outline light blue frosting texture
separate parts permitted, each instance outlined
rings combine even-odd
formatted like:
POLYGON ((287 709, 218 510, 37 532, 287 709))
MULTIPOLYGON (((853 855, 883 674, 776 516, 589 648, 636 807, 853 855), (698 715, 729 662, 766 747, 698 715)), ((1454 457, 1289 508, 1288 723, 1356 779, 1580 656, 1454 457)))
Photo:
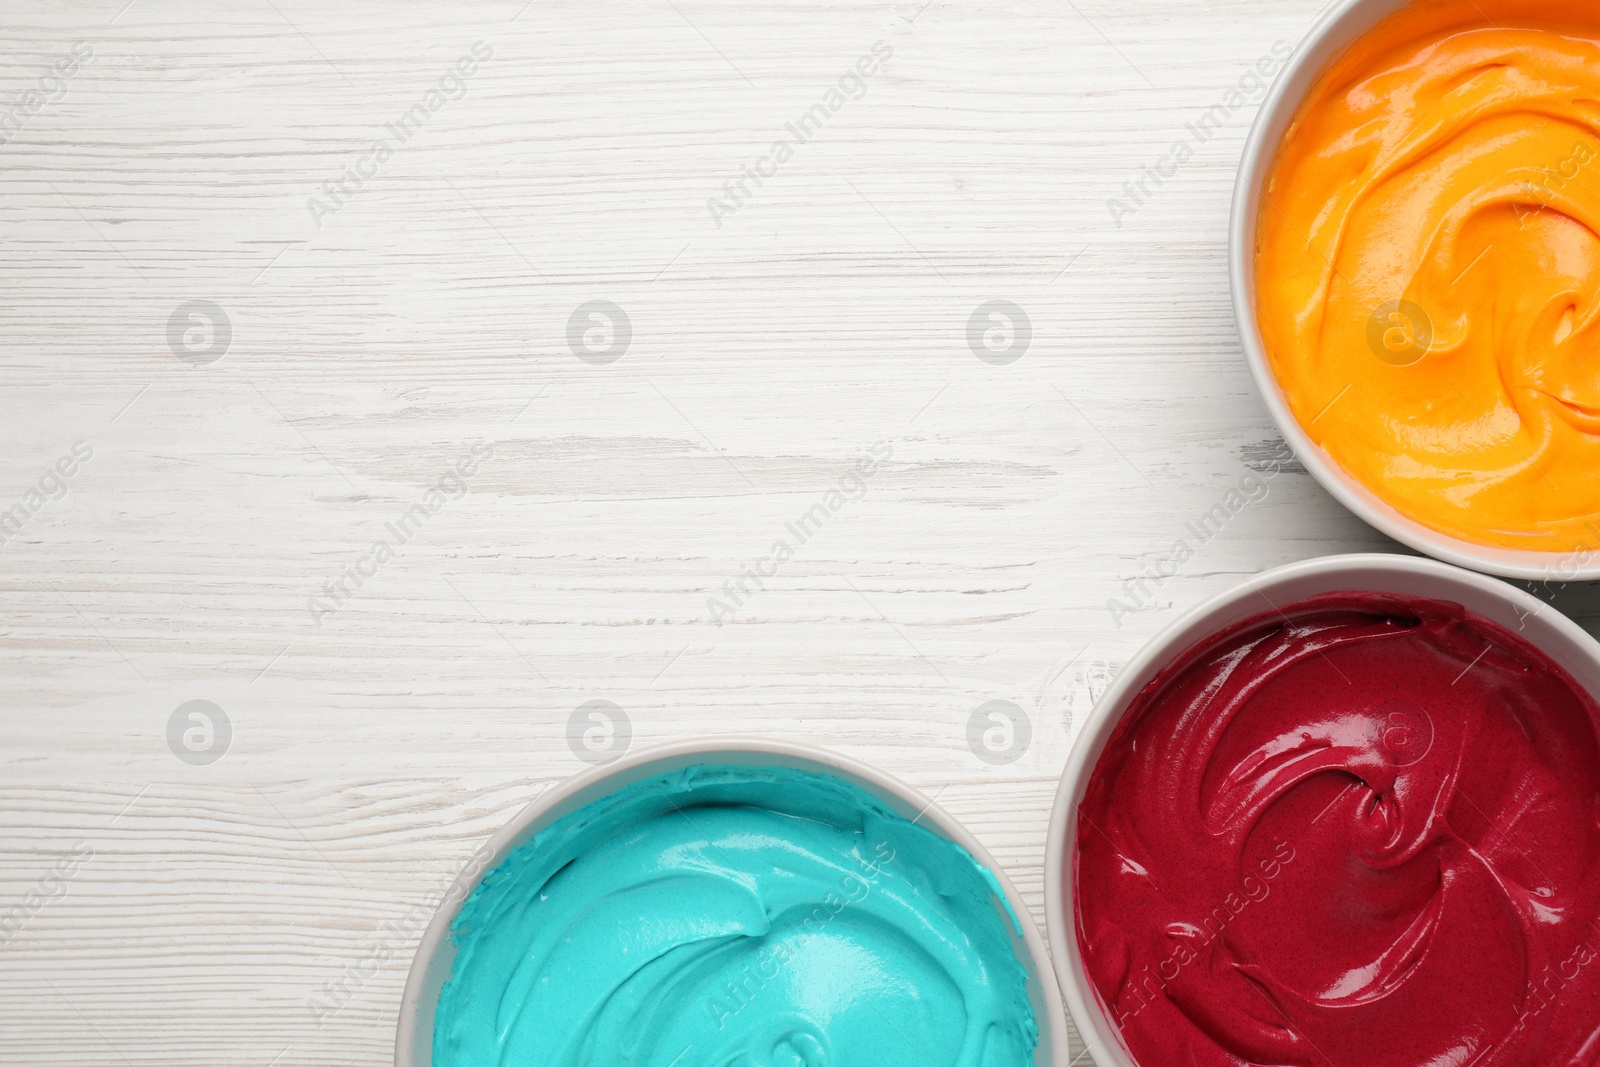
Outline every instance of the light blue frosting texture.
POLYGON ((459 952, 437 1006, 433 1067, 1031 1067, 1038 1030, 1013 940, 1018 925, 991 873, 955 844, 889 810, 878 798, 836 777, 784 767, 697 766, 636 782, 559 819, 483 878, 451 928, 459 952))

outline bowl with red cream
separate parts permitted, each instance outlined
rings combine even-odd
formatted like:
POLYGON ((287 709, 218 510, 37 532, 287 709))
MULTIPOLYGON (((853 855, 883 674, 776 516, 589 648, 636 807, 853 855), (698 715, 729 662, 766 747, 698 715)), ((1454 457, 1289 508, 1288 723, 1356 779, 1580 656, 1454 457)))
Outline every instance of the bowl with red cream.
POLYGON ((1247 145, 1235 189, 1229 265, 1237 323, 1251 372, 1276 423, 1301 460, 1335 497, 1382 532, 1436 558, 1506 577, 1567 581, 1600 579, 1600 257, 1600 6, 1590 0, 1341 0, 1313 29, 1268 94, 1247 145))
POLYGON ((1548 605, 1497 580, 1431 560, 1391 555, 1349 555, 1295 564, 1259 575, 1187 613, 1133 659, 1097 705, 1071 753, 1052 816, 1045 869, 1050 942, 1062 988, 1085 1041, 1101 1067, 1235 1067, 1239 1065, 1589 1067, 1600 1062, 1600 703, 1600 644, 1548 605))

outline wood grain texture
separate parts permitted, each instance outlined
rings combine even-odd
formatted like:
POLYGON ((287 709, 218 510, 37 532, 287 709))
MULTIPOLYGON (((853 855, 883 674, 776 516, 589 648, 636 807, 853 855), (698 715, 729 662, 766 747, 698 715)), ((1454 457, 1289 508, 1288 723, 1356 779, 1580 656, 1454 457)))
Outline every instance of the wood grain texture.
MULTIPOLYGON (((1178 611, 1262 568, 1330 552, 1394 548, 1291 468, 1133 615, 1114 620, 1106 604, 1244 475, 1271 461, 1276 434, 1247 377, 1232 323, 1225 272, 1228 194, 1254 104, 1244 108, 1134 215, 1115 226, 1106 205, 1278 41, 1298 42, 1322 0, 939 0, 886 3, 458 0, 450 4, 10 0, 0 21, 0 97, 10 109, 82 41, 94 54, 0 149, 1 512, 20 502, 79 440, 94 452, 1 548, 0 916, 28 902, 78 844, 93 852, 0 948, 0 1059, 21 1065, 387 1064, 420 901, 539 789, 585 767, 567 746, 567 720, 586 700, 614 700, 630 717, 634 746, 729 732, 816 742, 884 768, 934 796, 995 852, 1043 922, 1042 839, 1071 739, 1106 680, 1178 611), (893 455, 732 617, 717 625, 706 605, 881 442, 893 455), (894 55, 733 213, 715 221, 707 207, 880 41, 894 55), (494 453, 335 613, 308 606, 477 444, 494 453), (478 43, 493 55, 330 215, 307 208, 478 43), (1031 719, 1032 746, 1009 766, 976 759, 965 734, 972 710, 992 698, 1014 701, 1031 719), (1023 359, 993 366, 968 348, 968 317, 991 299, 1022 306, 1034 332, 1023 359), (191 766, 168 749, 168 718, 190 699, 224 708, 233 738, 218 762, 191 766), (222 307, 233 333, 223 358, 202 366, 174 355, 167 322, 196 299, 222 307), (595 299, 626 310, 632 344, 609 366, 575 358, 567 320, 595 299), (393 955, 321 1020, 306 1002, 390 941, 393 955)), ((1592 630, 1600 604, 1584 589, 1548 592, 1592 630)))

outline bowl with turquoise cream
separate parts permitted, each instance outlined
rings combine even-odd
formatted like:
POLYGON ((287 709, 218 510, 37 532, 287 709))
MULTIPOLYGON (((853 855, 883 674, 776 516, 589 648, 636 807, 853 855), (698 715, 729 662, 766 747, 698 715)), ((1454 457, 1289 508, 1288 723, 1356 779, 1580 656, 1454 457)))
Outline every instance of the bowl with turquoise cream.
POLYGON ((700 741, 651 749, 589 771, 541 795, 478 851, 442 899, 416 955, 401 1004, 396 1067, 1064 1067, 1069 1055, 1060 993, 1043 942, 1016 891, 990 855, 955 820, 907 786, 872 768, 817 749, 777 742, 700 741))

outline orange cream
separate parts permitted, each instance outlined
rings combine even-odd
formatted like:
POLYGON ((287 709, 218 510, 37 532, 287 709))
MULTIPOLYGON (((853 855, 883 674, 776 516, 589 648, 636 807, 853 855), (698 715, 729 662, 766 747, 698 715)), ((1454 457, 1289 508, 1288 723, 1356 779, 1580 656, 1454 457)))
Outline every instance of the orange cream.
POLYGON ((1479 544, 1559 552, 1593 548, 1600 542, 1600 5, 1590 0, 1420 0, 1370 30, 1320 76, 1294 119, 1263 190, 1256 251, 1258 322, 1275 375, 1300 425, 1346 472, 1401 513, 1437 531, 1479 544))

